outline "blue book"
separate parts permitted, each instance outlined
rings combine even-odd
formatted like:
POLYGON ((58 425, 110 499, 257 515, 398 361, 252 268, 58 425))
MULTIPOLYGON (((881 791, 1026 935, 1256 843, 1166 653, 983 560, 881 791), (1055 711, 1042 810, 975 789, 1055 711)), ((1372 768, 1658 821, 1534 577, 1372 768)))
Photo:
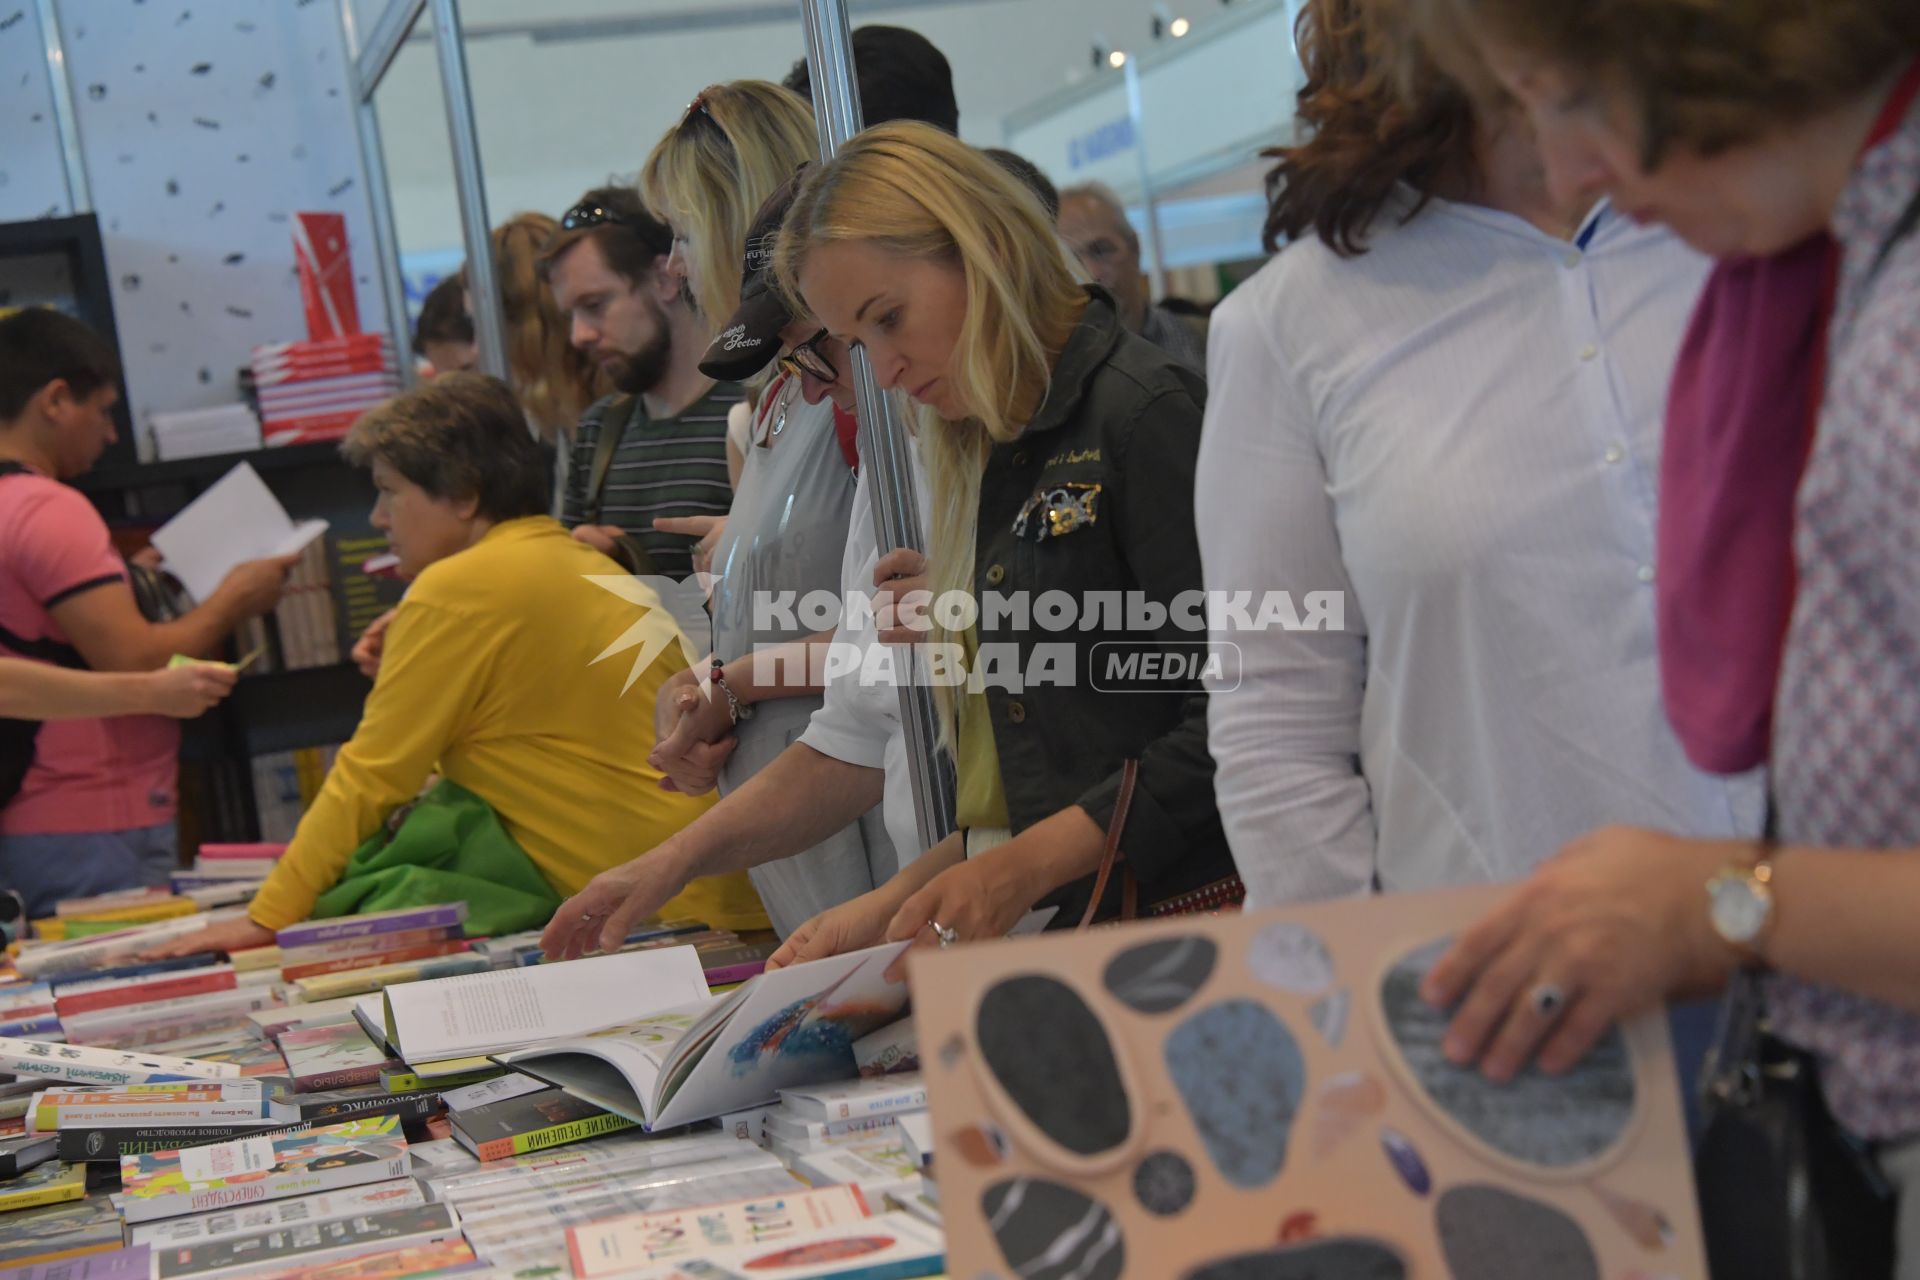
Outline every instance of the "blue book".
POLYGON ((139 977, 158 973, 198 968, 224 962, 224 957, 215 952, 205 952, 174 958, 141 962, 120 966, 90 969, 80 972, 50 977, 56 998, 64 986, 80 982, 139 977))

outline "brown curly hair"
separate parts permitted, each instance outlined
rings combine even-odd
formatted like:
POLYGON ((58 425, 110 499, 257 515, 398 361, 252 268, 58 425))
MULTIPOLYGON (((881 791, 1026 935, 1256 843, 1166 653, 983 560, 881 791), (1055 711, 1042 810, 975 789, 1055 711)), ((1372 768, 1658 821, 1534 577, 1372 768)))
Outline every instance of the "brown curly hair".
POLYGON ((1920 4, 1913 0, 1407 0, 1411 28, 1435 62, 1466 82, 1484 84, 1488 77, 1479 59, 1478 39, 1491 37, 1556 62, 1578 82, 1623 85, 1637 119, 1643 166, 1651 171, 1674 144, 1709 155, 1847 102, 1920 53, 1920 4))
POLYGON ((1269 253, 1285 241, 1313 231, 1336 253, 1349 257, 1364 252, 1366 236, 1403 181, 1421 195, 1404 220, 1415 217, 1442 178, 1475 172, 1473 107, 1466 93, 1428 66, 1419 66, 1418 50, 1393 48, 1388 0, 1309 0, 1296 19, 1296 44, 1307 76, 1298 96, 1298 126, 1305 140, 1261 153, 1279 161, 1266 180, 1269 208, 1262 239, 1269 253))

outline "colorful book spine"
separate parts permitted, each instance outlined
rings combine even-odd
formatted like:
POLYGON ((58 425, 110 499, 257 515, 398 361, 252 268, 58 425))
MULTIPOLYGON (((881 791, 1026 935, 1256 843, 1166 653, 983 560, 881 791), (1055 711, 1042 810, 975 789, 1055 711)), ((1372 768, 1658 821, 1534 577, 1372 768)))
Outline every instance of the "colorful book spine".
POLYGON ((232 966, 216 966, 176 974, 156 974, 128 980, 108 980, 103 983, 78 983, 63 989, 55 1001, 56 1009, 62 1017, 119 1007, 237 989, 238 982, 232 966))
POLYGON ((200 1124, 244 1124, 279 1119, 273 1102, 265 1099, 244 1100, 176 1102, 172 1101, 90 1104, 42 1103, 29 1114, 31 1129, 44 1133, 72 1127, 77 1128, 160 1126, 191 1127, 200 1124))
POLYGON ((468 952, 431 960, 361 969, 297 980, 293 985, 304 1002, 316 1002, 371 993, 390 985, 489 970, 491 966, 484 956, 468 952))
POLYGON ((130 1053, 118 1050, 17 1039, 0 1039, 0 1071, 22 1076, 75 1082, 119 1085, 177 1081, 230 1079, 241 1075, 239 1066, 163 1055, 130 1053))
POLYGON ((497 1160, 516 1155, 523 1155, 584 1140, 604 1134, 635 1127, 635 1122, 623 1116, 608 1113, 480 1143, 473 1149, 482 1162, 497 1160))
POLYGON ((0 1021, 0 1038, 27 1039, 51 1039, 61 1036, 64 1030, 58 1014, 49 1012, 35 1015, 0 1021))
POLYGON ((296 1123, 192 1126, 125 1126, 62 1128, 56 1134, 56 1153, 59 1159, 71 1163, 117 1163, 123 1156, 147 1154, 291 1132, 310 1127, 305 1120, 296 1123))
POLYGON ((431 943, 356 957, 352 956, 295 965, 282 965, 281 979, 291 982, 306 978, 360 969, 407 963, 461 953, 469 950, 470 944, 464 940, 445 940, 431 943))
POLYGON ((52 977, 50 981, 55 998, 74 986, 169 972, 176 972, 207 967, 219 963, 218 954, 209 952, 162 960, 140 962, 98 967, 52 977))
POLYGON ((305 922, 280 930, 276 938, 277 944, 284 949, 349 938, 417 929, 463 925, 467 914, 466 903, 454 903, 415 909, 386 912, 322 921, 305 922))
POLYGON ((343 958, 363 958, 396 949, 425 945, 463 937, 460 926, 437 927, 356 937, 298 947, 280 948, 280 966, 296 966, 343 958))

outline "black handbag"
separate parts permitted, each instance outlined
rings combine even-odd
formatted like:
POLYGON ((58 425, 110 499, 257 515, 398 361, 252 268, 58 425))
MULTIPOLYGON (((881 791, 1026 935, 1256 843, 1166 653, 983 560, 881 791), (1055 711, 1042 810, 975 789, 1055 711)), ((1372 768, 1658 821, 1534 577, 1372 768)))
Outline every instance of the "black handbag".
POLYGON ((1768 1033, 1761 980, 1744 971, 1734 977, 1722 1007, 1716 1044, 1703 1072, 1706 1127, 1695 1156, 1697 1187, 1711 1275, 1732 1280, 1886 1280, 1893 1275, 1896 1196, 1867 1146, 1839 1126, 1826 1106, 1814 1058, 1768 1033))

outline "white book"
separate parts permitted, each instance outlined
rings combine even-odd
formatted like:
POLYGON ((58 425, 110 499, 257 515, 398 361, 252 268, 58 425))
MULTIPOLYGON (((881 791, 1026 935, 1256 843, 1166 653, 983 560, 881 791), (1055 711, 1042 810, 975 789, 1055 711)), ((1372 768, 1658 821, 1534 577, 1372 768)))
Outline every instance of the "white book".
POLYGON ((935 1150, 935 1140, 930 1113, 925 1111, 901 1114, 898 1121, 905 1150, 916 1161, 923 1171, 931 1168, 935 1150))
POLYGON ((772 1160, 761 1149, 719 1133, 701 1133, 670 1137, 654 1137, 629 1130, 565 1148, 523 1155, 461 1169, 417 1175, 433 1187, 435 1198, 447 1200, 465 1209, 490 1199, 528 1194, 532 1189, 591 1184, 618 1174, 745 1158, 766 1162, 772 1160))
POLYGON ((794 1119, 804 1121, 835 1122, 925 1109, 929 1103, 922 1075, 918 1071, 864 1080, 781 1090, 782 1104, 794 1119))
POLYGON ((764 1280, 855 1280, 859 1277, 915 1277, 940 1275, 944 1269, 945 1235, 913 1215, 894 1212, 832 1226, 770 1246, 750 1245, 708 1250, 703 1256, 622 1273, 622 1280, 734 1280, 745 1275, 764 1280))
POLYGON ((803 1240, 825 1228, 860 1222, 870 1216, 869 1206, 856 1188, 839 1187, 805 1190, 796 1187, 789 1194, 708 1205, 690 1209, 665 1209, 568 1228, 575 1280, 600 1280, 638 1268, 705 1256, 708 1252, 751 1244, 765 1246, 803 1240))
POLYGON ((783 1190, 794 1190, 798 1184, 776 1160, 757 1148, 749 1148, 732 1157, 644 1169, 599 1169, 595 1178, 551 1179, 552 1185, 503 1184, 498 1196, 452 1200, 473 1233, 500 1235, 516 1224, 540 1218, 567 1223, 589 1222, 645 1209, 650 1202, 672 1193, 684 1203, 709 1204, 735 1197, 727 1189, 735 1178, 772 1172, 782 1181, 775 1183, 783 1190))
POLYGON ((708 996, 699 954, 691 947, 675 947, 504 970, 495 970, 408 983, 382 992, 387 1041, 409 1062, 432 1061, 505 1052, 533 1040, 580 1035, 606 1027, 638 998, 672 1008, 708 996))
POLYGON ((0 1038, 0 1072, 43 1079, 118 1085, 195 1080, 223 1080, 241 1077, 239 1065, 154 1054, 36 1041, 0 1038))
POLYGON ((147 1244, 156 1249, 189 1246, 281 1228, 291 1228, 425 1203, 427 1199, 418 1184, 408 1177, 402 1179, 281 1200, 244 1205, 190 1216, 134 1225, 128 1229, 131 1245, 147 1244))
POLYGON ((310 520, 295 524, 275 496, 250 465, 242 461, 153 534, 150 541, 161 552, 166 568, 200 601, 208 600, 231 569, 246 561, 295 554, 328 529, 326 521, 310 520))
POLYGON ((441 1099, 450 1112, 457 1112, 541 1091, 551 1087, 544 1082, 522 1074, 509 1072, 505 1075, 471 1085, 442 1091, 441 1099))
POLYGON ((793 1171, 813 1185, 849 1185, 859 1187, 872 1203, 881 1203, 888 1194, 915 1194, 921 1187, 921 1168, 899 1141, 800 1153, 792 1162, 793 1171))
POLYGON ((904 941, 765 973, 722 996, 647 1016, 618 1028, 496 1055, 495 1061, 550 1083, 583 1100, 657 1130, 715 1117, 773 1101, 781 1090, 855 1076, 851 1042, 899 1016, 907 1001, 906 984, 889 980, 886 972, 908 945, 904 941))

